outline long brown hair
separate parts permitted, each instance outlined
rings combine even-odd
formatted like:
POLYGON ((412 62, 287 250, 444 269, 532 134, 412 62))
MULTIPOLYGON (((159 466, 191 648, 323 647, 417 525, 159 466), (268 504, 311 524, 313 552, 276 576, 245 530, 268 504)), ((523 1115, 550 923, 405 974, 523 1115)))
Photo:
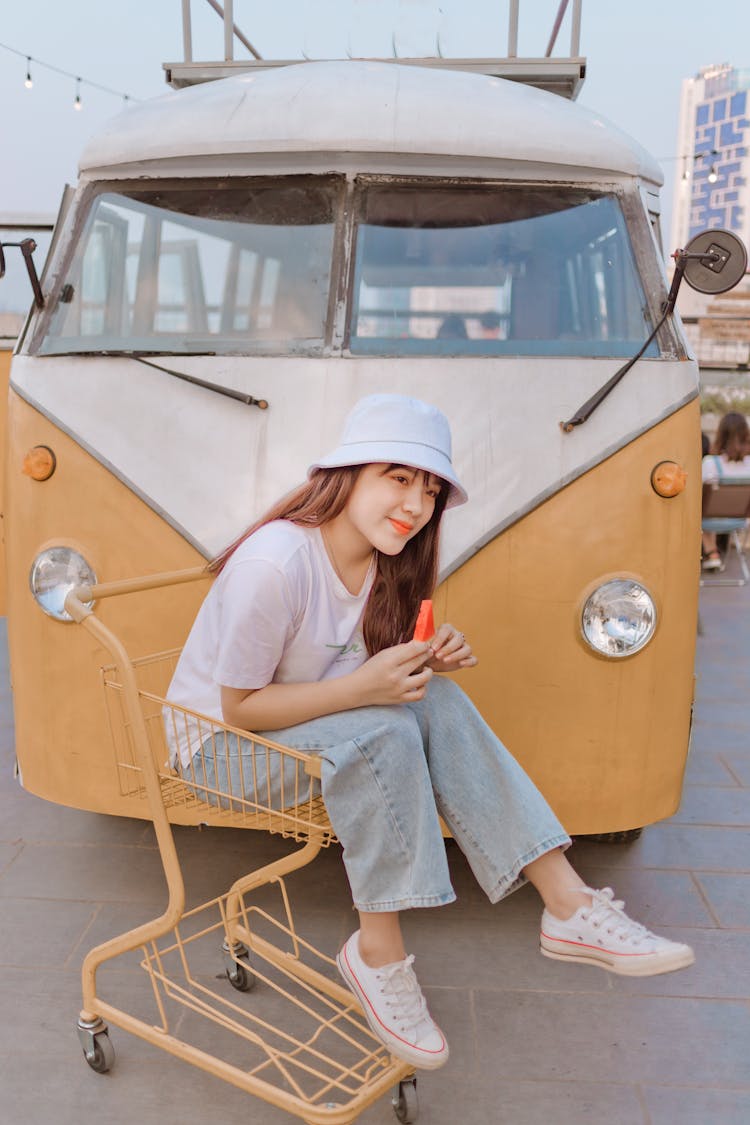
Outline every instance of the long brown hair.
MULTIPOLYGON (((431 597, 437 580, 440 523, 448 499, 449 487, 444 481, 436 498, 434 512, 428 523, 395 557, 376 552, 376 575, 366 606, 363 621, 364 642, 370 655, 410 638, 414 630, 421 600, 431 597)), ((272 521, 287 520, 301 527, 319 527, 338 516, 346 507, 362 466, 315 470, 308 480, 283 497, 210 563, 208 569, 215 575, 219 575, 235 551, 253 533, 272 521)))
POLYGON ((715 454, 724 454, 728 461, 741 462, 745 456, 749 453, 748 444, 749 429, 746 417, 738 412, 729 412, 720 419, 712 451, 715 454))

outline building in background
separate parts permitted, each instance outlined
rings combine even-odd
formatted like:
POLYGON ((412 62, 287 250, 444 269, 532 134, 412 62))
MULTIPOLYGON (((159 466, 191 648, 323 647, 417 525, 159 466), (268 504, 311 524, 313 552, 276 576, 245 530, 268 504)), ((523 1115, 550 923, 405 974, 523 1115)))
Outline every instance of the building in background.
MULTIPOLYGON (((706 228, 725 228, 738 235, 746 246, 750 245, 750 68, 741 69, 723 64, 703 68, 698 75, 683 82, 677 144, 677 175, 675 179, 670 246, 681 247, 695 234, 706 228)), ((680 294, 680 312, 702 367, 734 368, 750 367, 750 278, 728 294, 713 298, 690 291, 680 294)))

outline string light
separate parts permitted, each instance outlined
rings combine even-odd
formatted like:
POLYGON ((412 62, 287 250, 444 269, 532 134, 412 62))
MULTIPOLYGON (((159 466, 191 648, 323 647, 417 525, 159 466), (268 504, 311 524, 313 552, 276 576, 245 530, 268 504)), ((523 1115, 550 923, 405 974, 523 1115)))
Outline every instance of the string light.
POLYGON ((126 107, 139 99, 134 98, 128 94, 82 77, 54 65, 47 63, 14 48, 4 43, 0 43, 0 48, 26 60, 26 69, 24 85, 27 89, 31 89, 34 84, 31 71, 31 64, 44 69, 74 80, 76 84, 76 94, 74 104, 76 110, 82 109, 81 89, 84 85, 122 99, 126 107))
MULTIPOLYGON (((696 162, 701 159, 716 157, 721 155, 719 150, 712 149, 691 154, 684 154, 680 156, 661 158, 661 163, 665 163, 674 160, 692 161, 691 164, 686 163, 683 170, 681 178, 684 183, 690 180, 690 169, 695 167, 696 162)), ((717 182, 718 178, 718 172, 715 164, 712 163, 709 170, 707 177, 708 182, 713 183, 717 182)))

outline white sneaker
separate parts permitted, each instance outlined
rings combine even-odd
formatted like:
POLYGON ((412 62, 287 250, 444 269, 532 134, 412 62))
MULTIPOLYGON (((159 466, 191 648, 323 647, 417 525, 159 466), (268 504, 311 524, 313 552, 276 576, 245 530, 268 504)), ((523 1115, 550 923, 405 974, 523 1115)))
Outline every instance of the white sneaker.
POLYGON ((671 941, 652 933, 625 914, 623 901, 614 900, 614 891, 608 887, 601 890, 581 888, 592 896, 593 904, 580 907, 568 920, 560 920, 544 910, 542 918, 540 945, 542 954, 550 958, 597 965, 621 975, 646 976, 677 970, 694 963, 694 952, 688 945, 671 941))
POLYGON ((375 968, 366 965, 359 954, 359 930, 350 937, 337 956, 337 966, 345 982, 361 1003, 366 1018, 374 1034, 386 1045, 393 1055, 422 1069, 436 1069, 448 1061, 449 1051, 443 1034, 431 1018, 412 966, 414 959, 411 955, 403 961, 375 968))
POLYGON ((702 570, 707 571, 722 570, 722 561, 720 553, 716 550, 712 550, 702 559, 702 570))

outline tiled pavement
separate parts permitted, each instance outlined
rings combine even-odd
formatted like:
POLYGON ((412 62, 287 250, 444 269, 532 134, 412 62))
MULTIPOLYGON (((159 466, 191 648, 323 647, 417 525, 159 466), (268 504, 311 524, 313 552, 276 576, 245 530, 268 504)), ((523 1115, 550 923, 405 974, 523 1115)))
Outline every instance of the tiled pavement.
MULTIPOLYGON (((687 970, 661 977, 630 980, 542 959, 537 952, 538 901, 528 887, 495 909, 485 903, 455 846, 449 850, 459 901, 441 912, 413 912, 405 921, 432 1010, 449 1034, 453 1055, 447 1068, 420 1078, 421 1121, 426 1125, 578 1125, 587 1121, 621 1125, 745 1125, 750 1119, 750 694, 750 588, 703 589, 698 657, 699 686, 692 748, 682 809, 671 821, 650 827, 634 845, 618 846, 577 842, 572 859, 590 882, 614 885, 634 915, 658 930, 693 943, 698 962, 687 970)), ((114 1125, 162 1125, 213 1118, 225 1125, 280 1125, 293 1119, 112 1027, 117 1063, 107 1076, 96 1075, 85 1065, 74 1029, 80 1001, 78 971, 84 950, 162 910, 163 889, 152 829, 143 822, 109 818, 50 805, 23 792, 12 778, 13 737, 6 669, 1 669, 0 742, 0 959, 2 963, 0 1046, 0 1125, 76 1125, 90 1115, 114 1125)), ((210 898, 245 869, 283 850, 282 843, 253 832, 179 829, 176 834, 191 900, 210 898)), ((325 853, 292 885, 297 913, 319 944, 334 951, 353 924, 339 857, 333 849, 325 853)), ((132 1003, 148 985, 130 961, 111 978, 132 1003)), ((395 1122, 387 1097, 359 1118, 365 1125, 395 1122)))

